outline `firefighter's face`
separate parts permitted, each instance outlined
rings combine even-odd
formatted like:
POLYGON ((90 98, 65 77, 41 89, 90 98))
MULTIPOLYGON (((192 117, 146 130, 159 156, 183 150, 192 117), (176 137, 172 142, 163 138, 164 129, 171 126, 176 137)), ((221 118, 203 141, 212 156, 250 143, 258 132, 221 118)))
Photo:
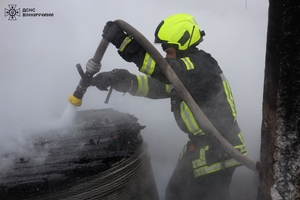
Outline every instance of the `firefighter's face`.
POLYGON ((166 53, 166 58, 176 58, 176 52, 175 48, 171 47, 168 48, 164 50, 166 53))

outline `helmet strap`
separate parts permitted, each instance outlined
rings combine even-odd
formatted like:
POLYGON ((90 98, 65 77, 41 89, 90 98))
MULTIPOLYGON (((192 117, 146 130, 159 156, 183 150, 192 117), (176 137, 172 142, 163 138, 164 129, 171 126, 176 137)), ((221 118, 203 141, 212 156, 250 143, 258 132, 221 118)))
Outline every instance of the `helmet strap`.
POLYGON ((192 31, 191 35, 187 49, 190 47, 191 42, 193 35, 195 27, 194 25, 192 31))

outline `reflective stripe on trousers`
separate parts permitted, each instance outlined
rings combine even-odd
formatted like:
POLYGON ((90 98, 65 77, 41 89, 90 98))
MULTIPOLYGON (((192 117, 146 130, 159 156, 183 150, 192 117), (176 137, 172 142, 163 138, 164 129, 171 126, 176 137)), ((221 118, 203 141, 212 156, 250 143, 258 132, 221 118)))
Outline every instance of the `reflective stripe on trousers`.
MULTIPOLYGON (((209 146, 207 145, 199 149, 199 158, 197 159, 192 161, 192 166, 194 170, 194 176, 197 177, 211 173, 224 169, 224 167, 227 168, 239 165, 241 164, 233 158, 228 159, 223 161, 217 162, 208 166, 206 160, 206 151, 209 150, 209 146)), ((247 152, 246 149, 242 135, 241 131, 238 135, 242 143, 242 144, 234 146, 234 148, 238 150, 245 156, 247 156, 247 152)), ((184 155, 188 150, 189 146, 185 145, 180 154, 180 161, 184 155)))
MULTIPOLYGON (((233 158, 229 159, 219 162, 213 164, 209 166, 207 166, 206 159, 205 151, 209 150, 209 146, 205 146, 205 147, 200 148, 199 157, 200 158, 193 161, 192 162, 195 177, 201 176, 207 174, 215 172, 223 169, 223 167, 227 168, 232 167, 238 165, 240 165, 240 163, 233 158)), ((247 153, 246 149, 242 135, 241 131, 238 135, 242 144, 234 146, 234 148, 238 150, 245 156, 247 155, 247 153)))

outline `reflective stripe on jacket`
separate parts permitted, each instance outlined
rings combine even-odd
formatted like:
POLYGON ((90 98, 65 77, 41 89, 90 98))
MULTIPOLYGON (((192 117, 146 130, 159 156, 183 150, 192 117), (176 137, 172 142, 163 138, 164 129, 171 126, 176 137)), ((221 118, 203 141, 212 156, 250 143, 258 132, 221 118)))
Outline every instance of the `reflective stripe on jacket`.
POLYGON ((134 96, 140 96, 149 98, 154 99, 170 98, 170 93, 173 88, 173 86, 169 84, 164 84, 152 78, 147 75, 136 75, 136 80, 134 80, 136 90, 133 94, 132 92, 130 93, 134 96))

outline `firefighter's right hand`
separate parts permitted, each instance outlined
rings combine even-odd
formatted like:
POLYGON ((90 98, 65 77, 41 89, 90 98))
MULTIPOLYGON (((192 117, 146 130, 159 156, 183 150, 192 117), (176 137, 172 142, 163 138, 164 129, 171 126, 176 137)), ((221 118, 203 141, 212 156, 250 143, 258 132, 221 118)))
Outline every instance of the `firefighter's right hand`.
POLYGON ((108 21, 105 26, 103 30, 103 32, 102 37, 117 47, 115 48, 119 48, 126 36, 127 36, 122 29, 118 26, 116 22, 110 21, 108 21))

